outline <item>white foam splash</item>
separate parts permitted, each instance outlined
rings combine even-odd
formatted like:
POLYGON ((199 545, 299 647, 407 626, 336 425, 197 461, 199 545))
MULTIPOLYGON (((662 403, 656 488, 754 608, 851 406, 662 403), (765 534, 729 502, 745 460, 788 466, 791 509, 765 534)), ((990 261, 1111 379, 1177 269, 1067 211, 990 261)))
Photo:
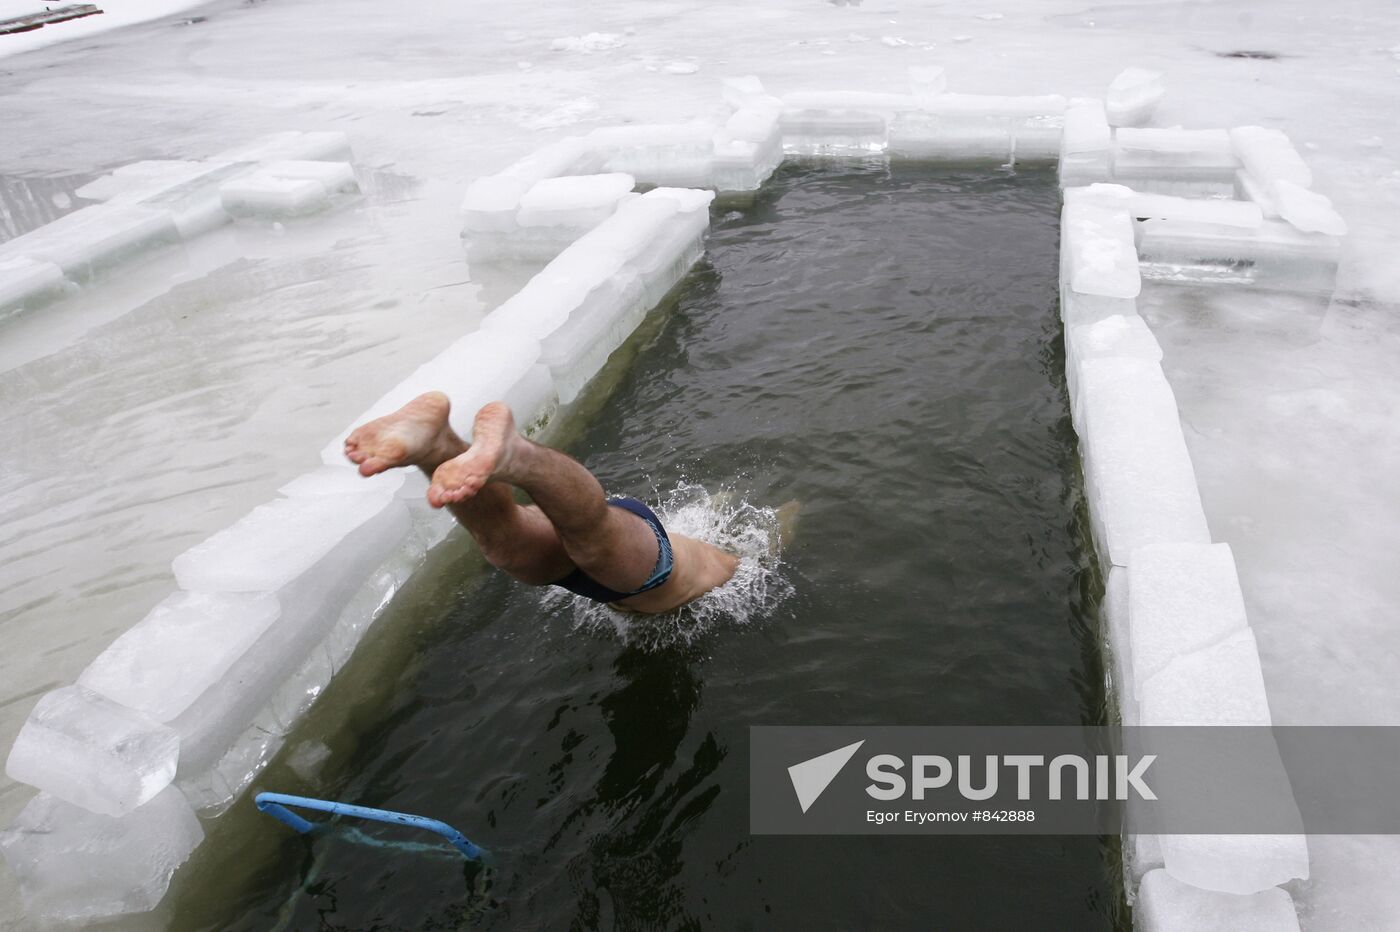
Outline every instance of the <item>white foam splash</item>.
POLYGON ((627 613, 554 587, 541 591, 545 607, 570 607, 576 631, 617 638, 629 646, 650 650, 690 644, 720 627, 740 627, 766 620, 794 590, 781 571, 781 543, 776 509, 753 505, 728 489, 713 495, 701 486, 683 482, 654 508, 668 531, 703 541, 739 556, 739 566, 730 581, 675 611, 661 615, 627 613))

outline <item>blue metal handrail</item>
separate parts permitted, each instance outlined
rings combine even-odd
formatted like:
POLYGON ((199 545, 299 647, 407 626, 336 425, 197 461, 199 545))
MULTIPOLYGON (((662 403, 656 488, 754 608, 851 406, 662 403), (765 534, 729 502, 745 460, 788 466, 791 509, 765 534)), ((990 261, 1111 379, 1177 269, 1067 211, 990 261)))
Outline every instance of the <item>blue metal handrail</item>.
POLYGON ((421 816, 339 802, 268 792, 262 792, 255 797, 256 808, 274 817, 296 831, 303 834, 322 828, 323 824, 310 821, 291 811, 288 807, 325 812, 336 815, 409 826, 433 832, 443 837, 468 859, 479 861, 489 860, 489 854, 466 838, 461 832, 441 821, 421 816))

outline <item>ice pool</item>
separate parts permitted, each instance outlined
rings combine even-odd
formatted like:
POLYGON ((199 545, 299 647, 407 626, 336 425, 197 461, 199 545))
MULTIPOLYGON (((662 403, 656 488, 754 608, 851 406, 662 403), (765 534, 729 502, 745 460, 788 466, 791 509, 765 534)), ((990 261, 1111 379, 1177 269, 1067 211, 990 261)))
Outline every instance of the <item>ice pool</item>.
POLYGON ((256 786, 428 814, 456 825, 499 857, 492 872, 465 871, 460 859, 328 837, 311 844, 243 807, 220 822, 173 892, 173 925, 181 929, 626 927, 709 928, 1114 928, 1123 922, 1111 842, 1092 837, 797 838, 749 836, 746 751, 749 724, 1102 723, 1105 713, 1093 619, 1101 585, 1087 541, 1075 441, 1069 422, 1057 301, 1058 192, 1052 172, 788 165, 748 207, 716 210, 706 262, 643 329, 636 358, 567 446, 611 488, 658 503, 673 522, 738 535, 767 532, 776 505, 801 502, 795 536, 777 563, 756 557, 745 584, 680 617, 622 625, 608 612, 445 559, 437 590, 398 628, 407 647, 389 662, 368 643, 351 666, 377 665, 373 678, 347 670, 321 703, 347 710, 332 728, 314 714, 256 786))

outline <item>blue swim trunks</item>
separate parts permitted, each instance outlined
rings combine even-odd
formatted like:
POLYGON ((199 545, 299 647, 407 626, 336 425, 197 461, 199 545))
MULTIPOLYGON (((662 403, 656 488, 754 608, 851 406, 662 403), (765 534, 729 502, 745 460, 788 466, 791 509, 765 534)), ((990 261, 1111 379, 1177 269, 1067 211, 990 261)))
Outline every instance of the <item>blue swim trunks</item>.
POLYGON ((607 500, 610 506, 623 509, 640 517, 650 525, 656 538, 658 546, 658 557, 650 577, 638 588, 629 592, 619 592, 603 585, 577 568, 567 576, 553 583, 583 597, 600 602, 611 603, 651 590, 665 583, 673 569, 673 556, 671 543, 664 527, 655 513, 639 500, 628 497, 614 497, 607 500))

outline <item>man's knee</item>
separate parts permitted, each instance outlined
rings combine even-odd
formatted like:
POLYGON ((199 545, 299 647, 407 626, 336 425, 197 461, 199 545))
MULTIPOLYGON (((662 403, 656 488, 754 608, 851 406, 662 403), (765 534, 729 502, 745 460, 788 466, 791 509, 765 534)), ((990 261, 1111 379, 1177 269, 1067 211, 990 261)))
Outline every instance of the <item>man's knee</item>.
POLYGON ((531 585, 546 585, 552 583, 563 575, 547 556, 532 548, 511 540, 477 540, 478 548, 487 562, 521 582, 531 585))

